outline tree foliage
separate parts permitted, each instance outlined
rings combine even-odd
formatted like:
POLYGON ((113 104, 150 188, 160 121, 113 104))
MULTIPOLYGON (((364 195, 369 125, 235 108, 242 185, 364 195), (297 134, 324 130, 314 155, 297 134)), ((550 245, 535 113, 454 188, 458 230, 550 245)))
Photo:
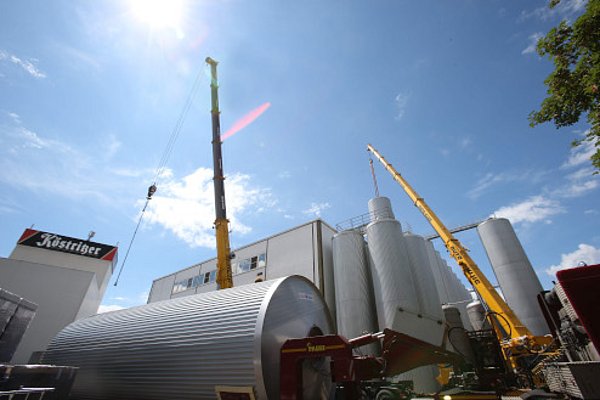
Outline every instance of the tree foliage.
MULTIPOLYGON (((557 128, 573 125, 578 122, 582 114, 586 115, 590 128, 586 133, 585 138, 573 142, 573 146, 578 146, 584 141, 589 141, 594 144, 596 151, 591 158, 596 173, 600 172, 600 0, 589 0, 584 13, 572 24, 563 21, 548 32, 546 36, 540 39, 537 44, 537 51, 540 56, 547 56, 553 61, 555 69, 545 80, 548 97, 543 100, 539 111, 533 111, 529 116, 530 126, 534 126, 546 122, 553 122, 557 128)), ((551 0, 550 7, 554 7, 562 0, 551 0)))

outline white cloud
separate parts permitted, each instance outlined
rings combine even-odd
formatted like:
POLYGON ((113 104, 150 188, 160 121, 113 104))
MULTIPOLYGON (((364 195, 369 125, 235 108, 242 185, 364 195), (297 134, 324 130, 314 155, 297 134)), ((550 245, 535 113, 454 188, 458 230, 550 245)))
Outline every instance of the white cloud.
POLYGON ((403 117, 405 113, 408 103, 410 96, 410 94, 406 94, 400 93, 395 97, 395 103, 397 112, 395 118, 400 121, 403 117))
POLYGON ((320 217, 322 212, 327 209, 331 207, 329 203, 328 202, 320 203, 315 203, 313 202, 308 209, 304 210, 303 213, 307 215, 314 215, 318 217, 320 217))
POLYGON ((497 210, 492 214, 493 216, 507 218, 514 224, 525 222, 531 223, 541 221, 549 222, 549 217, 566 212, 557 200, 546 198, 540 195, 537 196, 532 196, 524 201, 512 204, 508 206, 502 207, 497 210))
POLYGON ((7 115, 12 119, 14 123, 19 124, 21 123, 21 120, 19 115, 15 113, 11 112, 8 112, 7 115))
POLYGON ((462 149, 466 149, 468 147, 472 144, 472 140, 470 138, 466 137, 467 138, 462 138, 460 142, 460 146, 462 149))
POLYGON ((292 176, 290 172, 286 170, 283 170, 278 173, 278 178, 281 179, 288 179, 292 176))
POLYGON ((581 262, 585 262, 587 265, 591 265, 600 263, 600 249, 594 247, 594 246, 586 244, 579 244, 578 248, 573 252, 561 255, 561 262, 557 265, 553 265, 546 269, 546 273, 552 276, 554 276, 558 271, 575 267, 581 262))
MULTIPOLYGON (((192 247, 201 246, 211 248, 215 248, 215 239, 213 227, 215 218, 214 206, 213 171, 208 168, 199 168, 191 174, 178 179, 171 174, 158 185, 158 191, 151 201, 146 214, 146 221, 151 224, 157 224, 172 232, 176 236, 192 247)), ((276 204, 268 188, 252 187, 249 175, 235 174, 225 180, 225 187, 228 217, 231 229, 238 234, 250 233, 251 229, 240 220, 240 215, 248 211, 256 211, 261 208, 270 208, 276 204)))
POLYGON ((580 197, 594 190, 600 186, 600 175, 593 175, 594 170, 593 167, 584 167, 566 176, 567 183, 563 185, 553 192, 554 196, 562 198, 573 198, 580 197))
POLYGON ((584 140, 579 146, 573 147, 571 148, 569 157, 565 163, 560 168, 569 168, 591 163, 590 158, 596 151, 593 141, 584 140))
POLYGON ((522 22, 530 18, 535 18, 543 20, 548 20, 555 17, 563 18, 568 17, 583 10, 588 0, 562 0, 557 6, 551 9, 546 4, 531 11, 522 11, 519 17, 519 21, 522 22))
POLYGON ((105 153, 105 157, 108 159, 112 158, 118 151, 121 148, 122 144, 117 138, 114 134, 110 134, 105 145, 106 149, 105 153))
MULTIPOLYGON (((95 199, 114 206, 121 205, 125 196, 119 197, 111 194, 116 192, 127 193, 139 184, 129 177, 119 176, 108 169, 102 167, 105 163, 100 154, 88 154, 64 142, 46 137, 24 126, 20 118, 16 118, 8 113, 8 123, 0 123, 0 140, 2 144, 0 148, 0 184, 39 193, 45 196, 56 195, 75 200, 88 199, 95 199)), ((99 142, 97 147, 102 146, 99 142)))
POLYGON ((526 48, 522 50, 521 54, 526 55, 524 54, 528 54, 535 53, 537 44, 540 38, 541 39, 544 35, 540 32, 536 32, 529 36, 529 41, 530 41, 527 47, 526 48))
POLYGON ((589 209, 584 211, 584 214, 589 215, 596 215, 600 214, 600 212, 598 210, 594 209, 589 209))
POLYGON ((33 77, 38 79, 45 78, 46 74, 37 68, 33 63, 38 61, 35 59, 31 59, 29 60, 20 58, 15 55, 7 53, 7 52, 0 50, 0 61, 8 61, 20 67, 33 77))
POLYGON ((527 171, 509 171, 495 174, 493 173, 488 173, 477 181, 474 187, 467 192, 467 196, 472 199, 476 199, 480 197, 492 187, 499 184, 518 182, 523 182, 536 183, 540 182, 547 173, 542 171, 525 170, 527 171))
POLYGON ((98 314, 114 311, 122 310, 126 308, 119 305, 100 305, 98 309, 98 314))

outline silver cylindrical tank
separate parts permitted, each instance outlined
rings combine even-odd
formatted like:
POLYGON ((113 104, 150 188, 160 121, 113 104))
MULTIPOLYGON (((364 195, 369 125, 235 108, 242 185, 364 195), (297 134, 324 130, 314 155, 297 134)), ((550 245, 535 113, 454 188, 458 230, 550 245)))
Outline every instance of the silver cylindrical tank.
POLYGON ((420 324, 418 320, 419 309, 416 292, 408 257, 403 238, 400 223, 392 219, 380 219, 367 226, 368 247, 371 258, 371 273, 373 281, 375 302, 380 330, 390 328, 418 338, 422 332, 419 330, 420 324))
POLYGON ((467 305, 467 312, 469 320, 474 330, 491 329, 490 323, 487 319, 485 310, 483 306, 479 300, 475 300, 467 305))
MULTIPOLYGON (((431 321, 421 317, 415 282, 400 223, 394 219, 389 200, 382 198, 377 198, 369 201, 369 209, 374 219, 366 228, 367 235, 370 266, 374 290, 375 303, 380 331, 387 327, 436 345, 440 345, 440 340, 432 340, 430 333, 431 321)), ((413 380, 415 391, 420 392, 435 391, 438 387, 432 372, 432 366, 424 366, 399 375, 401 380, 413 380)))
POLYGON ((446 304, 449 300, 448 291, 446 287, 446 283, 445 276, 440 268, 438 259, 438 255, 430 241, 425 241, 425 245, 429 262, 438 294, 440 300, 440 304, 446 304))
MULTIPOLYGON (((350 230, 340 232, 333 237, 333 266, 336 300, 336 316, 338 333, 350 339, 357 337, 367 332, 372 333, 378 331, 372 285, 363 235, 359 231, 350 230)), ((372 344, 358 350, 364 354, 377 354, 378 346, 372 344)))
MULTIPOLYGON (((98 315, 76 321, 65 328, 53 339, 42 362, 80 367, 71 394, 72 399, 134 400, 175 399, 215 399, 215 385, 253 387, 258 399, 279 399, 279 366, 280 348, 285 340, 320 333, 327 334, 332 332, 332 322, 325 304, 317 288, 305 278, 297 276, 290 277, 180 298, 98 315)), ((317 370, 314 363, 304 363, 305 398, 329 398, 329 382, 322 364, 317 370)))
POLYGON ((429 320, 430 329, 427 330, 427 341, 434 343, 441 344, 443 337, 443 326, 441 323, 443 319, 442 309, 434 278, 428 257, 424 238, 420 236, 409 233, 405 233, 404 238, 410 262, 421 313, 426 320, 429 320))
POLYGON ((380 219, 394 219, 395 217, 391 205, 389 198, 385 197, 376 197, 369 200, 368 205, 369 212, 372 221, 380 219))
POLYGON ((463 356, 467 362, 473 364, 475 359, 471 345, 461 318, 460 311, 456 306, 444 305, 443 309, 448 331, 448 340, 454 352, 455 352, 463 356))
POLYGON ((492 218, 476 227, 498 282, 505 296, 507 302, 520 320, 535 335, 542 335, 547 334, 549 330, 537 301, 537 295, 543 290, 539 280, 510 222, 504 218, 492 218))
POLYGON ((467 290, 464 287, 459 279, 448 264, 445 259, 442 258, 438 251, 437 253, 438 259, 438 265, 444 277, 444 284, 448 292, 448 304, 453 305, 459 308, 463 326, 468 330, 472 330, 466 311, 466 306, 469 301, 471 301, 471 297, 467 290))

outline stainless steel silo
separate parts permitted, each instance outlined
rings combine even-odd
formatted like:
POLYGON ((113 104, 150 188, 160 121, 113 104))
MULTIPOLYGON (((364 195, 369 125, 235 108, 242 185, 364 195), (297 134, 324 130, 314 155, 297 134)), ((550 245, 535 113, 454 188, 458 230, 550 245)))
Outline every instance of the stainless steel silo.
POLYGON ((432 243, 429 241, 425 241, 425 244, 428 260, 431 267, 432 273, 438 296, 442 305, 448 303, 449 300, 448 291, 446 287, 445 276, 440 268, 438 260, 438 255, 435 250, 432 243))
POLYGON ((385 197, 376 197, 369 200, 368 204, 368 208, 371 219, 373 221, 381 219, 395 219, 395 216, 393 212, 389 198, 385 197))
POLYGON ((542 335, 547 334, 549 330, 537 301, 537 294, 543 290, 539 280, 510 222, 504 218, 494 218, 481 223, 477 228, 477 230, 506 301, 524 325, 535 335, 542 335))
POLYGON ((440 322, 443 320, 443 316, 440 298, 437 291, 434 277, 427 253, 425 239, 421 236, 405 233, 404 238, 411 266, 414 281, 420 308, 423 318, 429 321, 430 327, 427 331, 428 342, 441 344, 443 336, 443 326, 440 322))
POLYGON ((448 331, 448 341, 454 352, 459 354, 464 357, 466 361, 472 364, 474 363, 474 359, 473 350, 466 332, 467 332, 462 322, 460 311, 456 306, 444 305, 443 309, 448 331))
POLYGON ((444 277, 444 284, 447 289, 448 295, 448 304, 458 307, 460 311, 460 314, 463 325, 467 330, 472 330, 471 325, 466 312, 466 304, 471 301, 471 296, 461 283, 459 279, 447 263, 445 259, 442 258, 440 254, 436 250, 436 254, 438 258, 438 265, 444 277))
POLYGON ((368 248, 371 258, 371 273, 373 282, 375 302, 380 331, 387 327, 417 337, 422 333, 419 328, 421 324, 418 320, 419 308, 417 296, 407 253, 403 240, 400 223, 394 219, 380 219, 367 225, 368 248))
POLYGON ((474 330, 491 329, 491 326, 489 322, 486 317, 486 312, 482 304, 479 300, 475 300, 467 305, 467 311, 468 317, 474 330))
MULTIPOLYGON (((377 332, 378 330, 371 278, 367 258, 363 235, 359 231, 350 230, 340 232, 333 237, 333 267, 336 298, 337 322, 338 333, 350 339, 368 332, 377 332)), ((379 348, 375 343, 356 350, 364 354, 376 354, 379 348)))
MULTIPOLYGON (((371 272, 373 283, 375 302, 380 330, 389 328, 440 346, 440 340, 432 340, 431 330, 431 321, 423 318, 420 312, 415 280, 412 271, 400 223, 394 219, 388 199, 382 198, 377 198, 369 201, 369 210, 375 218, 366 228, 371 272)), ((437 389, 437 383, 433 375, 431 366, 424 366, 400 375, 400 379, 412 380, 416 392, 427 392, 437 389)))
MULTIPOLYGON (((280 347, 285 340, 317 333, 331 334, 332 323, 326 306, 317 288, 304 277, 293 276, 284 278, 165 301, 98 315, 76 321, 65 328, 53 339, 42 362, 80 367, 72 392, 72 399, 134 400, 175 399, 215 399, 215 385, 253 387, 258 399, 277 399, 279 395, 279 367, 280 347)), ((329 380, 326 376, 326 364, 305 363, 305 398, 326 399, 329 394, 329 380)))

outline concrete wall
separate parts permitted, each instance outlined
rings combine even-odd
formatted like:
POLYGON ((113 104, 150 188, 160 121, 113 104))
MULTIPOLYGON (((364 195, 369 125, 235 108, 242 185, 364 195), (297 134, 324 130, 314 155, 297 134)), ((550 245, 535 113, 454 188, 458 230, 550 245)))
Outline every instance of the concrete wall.
POLYGON ((93 272, 83 271, 67 268, 45 265, 19 260, 0 258, 0 286, 39 305, 37 313, 25 334, 11 362, 15 364, 27 363, 32 352, 45 350, 48 343, 61 329, 78 318, 84 317, 95 314, 101 301, 98 289, 98 283, 93 272))

